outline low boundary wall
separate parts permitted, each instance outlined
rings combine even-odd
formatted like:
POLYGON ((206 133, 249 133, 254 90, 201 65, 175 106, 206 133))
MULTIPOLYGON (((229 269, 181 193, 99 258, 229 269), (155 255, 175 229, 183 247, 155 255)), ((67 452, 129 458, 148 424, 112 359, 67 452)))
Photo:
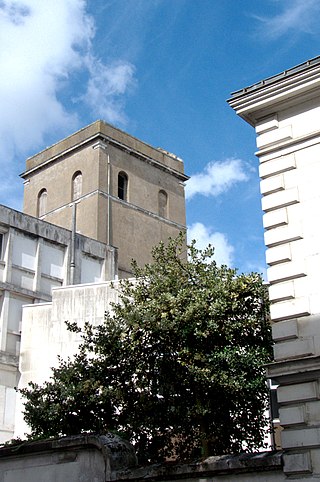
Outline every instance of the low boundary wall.
POLYGON ((121 482, 146 481, 169 481, 180 480, 193 482, 222 481, 248 482, 252 481, 267 482, 284 481, 286 477, 283 472, 282 452, 266 452, 253 454, 227 455, 216 457, 211 457, 201 462, 186 464, 169 463, 139 467, 132 446, 115 435, 100 436, 90 435, 80 435, 78 436, 32 442, 25 442, 19 445, 6 446, 0 449, 0 482, 17 482, 21 480, 25 482, 96 482, 117 481, 121 482))

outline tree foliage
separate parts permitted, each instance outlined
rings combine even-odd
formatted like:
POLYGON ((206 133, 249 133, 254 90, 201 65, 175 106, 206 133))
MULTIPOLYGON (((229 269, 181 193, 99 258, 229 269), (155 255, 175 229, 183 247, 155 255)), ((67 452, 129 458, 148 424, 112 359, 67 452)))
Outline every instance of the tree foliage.
MULTIPOLYGON (((42 386, 31 383, 29 388, 20 390, 25 398, 25 419, 31 428, 31 436, 48 436, 69 435, 87 431, 102 433, 115 430, 135 445, 140 462, 159 461, 174 454, 182 460, 189 460, 195 457, 242 451, 245 446, 249 451, 261 445, 265 423, 264 415, 268 399, 263 364, 271 360, 271 341, 266 290, 259 275, 255 273, 237 275, 236 271, 225 266, 218 266, 212 257, 213 251, 210 247, 201 252, 193 244, 186 249, 182 236, 166 245, 162 243, 153 250, 153 263, 141 268, 133 264, 135 279, 122 281, 120 289, 120 303, 113 305, 113 313, 106 313, 104 324, 94 328, 87 323, 83 335, 83 341, 78 353, 72 360, 60 361, 60 366, 54 369, 51 379, 42 386)), ((76 326, 68 326, 72 330, 77 330, 76 326)))

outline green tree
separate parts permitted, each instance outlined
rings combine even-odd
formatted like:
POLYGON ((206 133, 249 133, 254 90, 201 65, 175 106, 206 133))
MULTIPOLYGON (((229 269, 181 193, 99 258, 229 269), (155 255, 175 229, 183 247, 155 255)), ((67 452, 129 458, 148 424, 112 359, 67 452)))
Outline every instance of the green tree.
MULTIPOLYGON (((159 461, 174 454, 181 460, 189 460, 195 457, 242 451, 244 446, 250 451, 261 444, 266 424, 265 413, 268 397, 263 365, 271 360, 271 341, 266 290, 259 275, 255 273, 237 275, 236 271, 225 266, 218 266, 212 257, 213 251, 210 247, 201 252, 193 244, 186 249, 181 235, 177 240, 170 240, 167 247, 162 243, 153 250, 153 263, 141 268, 133 264, 135 280, 121 281, 119 304, 114 304, 112 313, 106 313, 104 324, 94 328, 87 324, 83 333, 83 342, 75 358, 60 362, 60 366, 54 369, 51 379, 41 387, 33 383, 21 392, 25 398, 25 419, 31 428, 31 436, 52 436, 76 434, 85 431, 99 432, 116 431, 135 445, 140 462, 159 461)), ((77 330, 77 326, 68 326, 72 330, 77 330)))

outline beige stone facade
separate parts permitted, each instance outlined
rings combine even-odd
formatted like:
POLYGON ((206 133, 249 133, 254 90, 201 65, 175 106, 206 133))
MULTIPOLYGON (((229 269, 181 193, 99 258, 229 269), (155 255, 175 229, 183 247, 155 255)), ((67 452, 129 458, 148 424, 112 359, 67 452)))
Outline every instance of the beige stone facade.
POLYGON ((60 142, 27 160, 26 170, 22 175, 25 181, 24 212, 71 230, 73 219, 73 203, 77 204, 76 231, 89 237, 118 248, 119 256, 119 277, 128 276, 130 272, 131 260, 135 259, 142 265, 149 261, 151 249, 162 240, 167 240, 169 236, 174 237, 186 229, 184 187, 184 182, 188 179, 184 172, 183 162, 175 156, 161 149, 156 149, 133 137, 101 121, 97 121, 60 142))
POLYGON ((282 446, 285 450, 285 471, 292 476, 314 480, 320 478, 320 225, 319 221, 320 203, 320 56, 276 76, 234 93, 229 102, 238 114, 256 129, 260 170, 263 216, 265 231, 266 259, 269 266, 268 274, 275 361, 268 367, 268 375, 278 386, 279 417, 283 430, 281 434, 282 446))

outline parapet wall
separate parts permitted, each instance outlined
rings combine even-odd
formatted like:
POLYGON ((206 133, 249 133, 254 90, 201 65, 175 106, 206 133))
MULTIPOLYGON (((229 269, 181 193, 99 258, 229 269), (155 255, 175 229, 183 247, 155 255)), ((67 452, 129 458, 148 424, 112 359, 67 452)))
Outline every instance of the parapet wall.
POLYGON ((19 445, 0 448, 0 482, 16 482, 20 480, 24 482, 76 482, 137 481, 166 481, 183 480, 187 482, 221 481, 250 482, 258 481, 262 482, 277 482, 284 481, 285 477, 282 471, 282 452, 267 452, 255 454, 244 454, 236 456, 229 456, 211 457, 202 462, 190 464, 160 464, 143 467, 138 467, 133 448, 129 443, 112 434, 104 436, 85 435, 33 442, 26 442, 19 445))

